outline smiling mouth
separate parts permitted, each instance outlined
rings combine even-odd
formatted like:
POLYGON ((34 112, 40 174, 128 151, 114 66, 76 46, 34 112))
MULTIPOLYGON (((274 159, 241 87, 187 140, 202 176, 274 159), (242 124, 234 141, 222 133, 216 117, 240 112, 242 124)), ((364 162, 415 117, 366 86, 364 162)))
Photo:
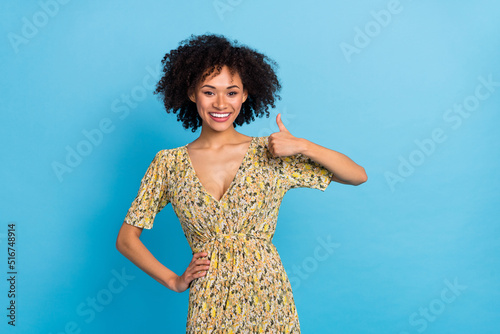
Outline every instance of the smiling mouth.
POLYGON ((218 118, 225 118, 229 116, 231 114, 229 113, 208 113, 212 116, 218 118))

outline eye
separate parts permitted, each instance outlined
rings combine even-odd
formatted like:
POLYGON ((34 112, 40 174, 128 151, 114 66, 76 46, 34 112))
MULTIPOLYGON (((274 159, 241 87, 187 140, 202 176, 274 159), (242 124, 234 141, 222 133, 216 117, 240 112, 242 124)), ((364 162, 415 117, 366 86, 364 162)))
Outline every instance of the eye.
POLYGON ((213 95, 213 93, 209 91, 205 91, 204 93, 203 91, 203 94, 208 95, 213 95))
POLYGON ((231 92, 227 94, 230 96, 234 96, 238 94, 238 92, 231 92))

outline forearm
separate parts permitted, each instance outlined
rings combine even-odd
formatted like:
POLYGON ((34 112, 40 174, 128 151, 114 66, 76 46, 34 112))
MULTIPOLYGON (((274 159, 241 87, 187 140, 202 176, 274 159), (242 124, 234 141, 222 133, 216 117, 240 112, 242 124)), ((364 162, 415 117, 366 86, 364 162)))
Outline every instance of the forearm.
POLYGON ((306 139, 302 138, 301 137, 302 143, 301 153, 307 156, 316 162, 322 165, 333 173, 335 178, 342 183, 354 185, 358 185, 367 181, 367 176, 363 167, 357 164, 347 156, 341 153, 316 144, 306 139))
POLYGON ((128 238, 125 240, 118 240, 116 246, 120 253, 124 255, 128 259, 147 274, 163 285, 171 290, 176 291, 176 278, 179 276, 159 262, 146 247, 139 238, 128 238))

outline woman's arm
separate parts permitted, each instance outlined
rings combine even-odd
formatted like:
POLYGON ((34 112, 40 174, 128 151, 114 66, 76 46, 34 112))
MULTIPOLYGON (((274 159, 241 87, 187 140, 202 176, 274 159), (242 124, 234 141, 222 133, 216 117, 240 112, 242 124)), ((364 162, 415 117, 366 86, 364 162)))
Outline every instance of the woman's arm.
POLYGON ((306 139, 294 137, 285 127, 281 120, 281 114, 278 114, 276 120, 280 131, 269 135, 269 142, 268 146, 270 151, 275 157, 282 156, 288 156, 300 153, 308 157, 318 163, 322 165, 334 174, 332 180, 345 184, 358 185, 367 181, 367 176, 363 167, 357 164, 347 156, 341 153, 316 144, 306 139))
POLYGON ((126 223, 123 223, 119 231, 116 243, 116 247, 121 254, 122 254, 138 267, 160 283, 171 290, 178 292, 176 286, 176 278, 179 276, 166 267, 157 260, 145 246, 140 239, 141 234, 143 229, 126 223))
POLYGON ((169 289, 179 293, 188 289, 192 280, 206 275, 210 265, 210 260, 203 258, 208 255, 207 252, 202 251, 194 254, 185 272, 179 276, 159 262, 150 252, 140 240, 140 236, 143 229, 123 222, 116 241, 116 249, 138 267, 157 281, 169 289))
POLYGON ((304 138, 298 138, 302 143, 300 153, 307 156, 316 162, 324 166, 334 174, 332 178, 334 181, 346 184, 357 185, 361 184, 367 181, 367 176, 363 167, 357 164, 347 156, 341 153, 316 144, 304 138))

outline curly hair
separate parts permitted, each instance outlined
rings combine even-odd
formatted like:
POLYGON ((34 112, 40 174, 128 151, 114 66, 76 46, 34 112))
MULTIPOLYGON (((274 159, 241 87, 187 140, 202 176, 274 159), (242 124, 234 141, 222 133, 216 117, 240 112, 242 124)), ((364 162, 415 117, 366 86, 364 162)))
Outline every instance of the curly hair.
POLYGON ((164 104, 167 113, 178 113, 176 121, 181 121, 185 129, 191 128, 194 133, 202 124, 202 120, 197 111, 196 104, 189 99, 188 94, 195 88, 198 83, 202 82, 215 71, 215 75, 219 74, 223 66, 227 66, 232 74, 236 71, 240 76, 244 87, 248 93, 247 100, 243 103, 239 114, 233 123, 235 127, 254 121, 255 117, 261 117, 265 114, 269 118, 269 106, 275 109, 275 99, 282 99, 278 94, 281 88, 275 69, 279 68, 277 63, 265 55, 235 41, 231 42, 222 35, 207 34, 198 36, 193 35, 189 38, 181 41, 178 48, 171 51, 165 55, 162 61, 163 67, 163 75, 157 84, 154 94, 159 94, 164 104))

